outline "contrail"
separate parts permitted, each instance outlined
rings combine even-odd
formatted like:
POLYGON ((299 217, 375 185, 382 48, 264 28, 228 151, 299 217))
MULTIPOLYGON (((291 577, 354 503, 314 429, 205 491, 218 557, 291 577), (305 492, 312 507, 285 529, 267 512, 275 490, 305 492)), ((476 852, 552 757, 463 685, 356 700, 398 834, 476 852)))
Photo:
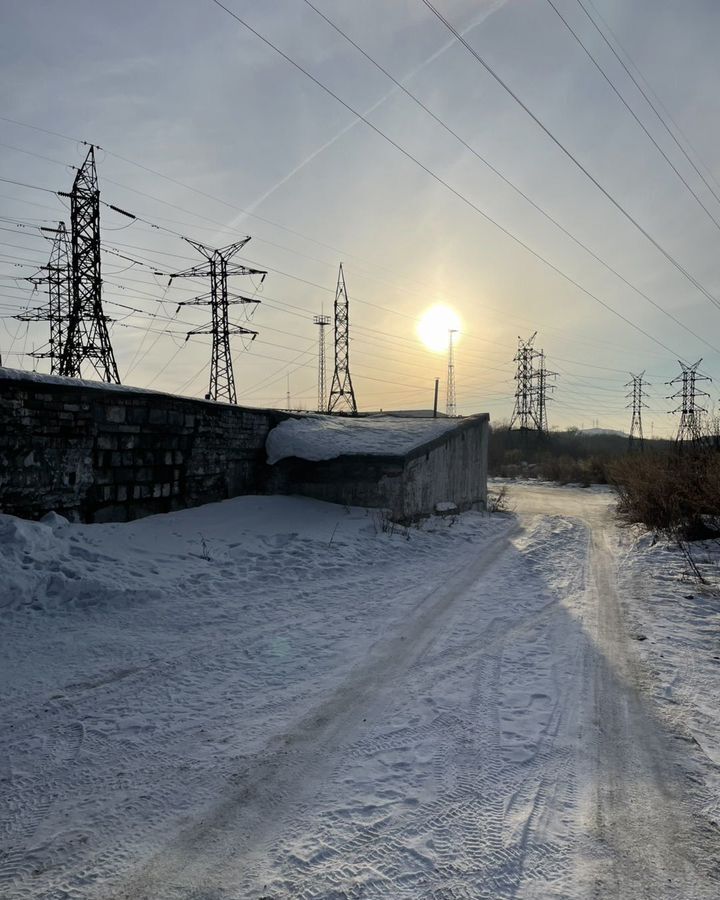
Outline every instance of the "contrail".
MULTIPOLYGON (((238 215, 231 223, 229 227, 237 228, 249 213, 253 212, 266 200, 321 154, 363 120, 359 117, 355 117, 351 121, 294 167, 272 187, 251 203, 245 212, 238 215)), ((442 55, 456 43, 456 38, 451 38, 425 60, 399 80, 404 85, 442 55)), ((494 0, 476 19, 460 33, 464 36, 474 29, 503 6, 508 0, 494 0)), ((400 90, 397 86, 393 86, 387 93, 363 111, 363 115, 368 116, 400 90)))

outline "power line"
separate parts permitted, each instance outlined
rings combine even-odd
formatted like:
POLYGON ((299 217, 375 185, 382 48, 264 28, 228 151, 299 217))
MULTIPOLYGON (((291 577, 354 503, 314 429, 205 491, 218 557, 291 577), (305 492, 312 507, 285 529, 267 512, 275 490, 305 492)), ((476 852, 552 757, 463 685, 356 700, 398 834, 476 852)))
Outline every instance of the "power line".
MULTIPOLYGON (((657 117, 670 137, 696 173, 717 201, 720 202, 720 198, 682 145, 666 122, 664 117, 632 73, 626 64, 588 10, 582 0, 577 0, 578 4, 610 50, 625 72, 657 117)), ((628 58, 632 61, 630 54, 625 50, 615 34, 594 5, 590 3, 596 14, 628 58)), ((677 124, 668 113, 668 115, 674 126, 683 137, 689 146, 693 147, 677 124)), ((633 62, 633 66, 643 79, 648 84, 637 67, 633 62)), ((658 97, 658 103, 662 104, 658 97)))
POLYGON ((22 182, 15 180, 0 177, 0 182, 11 184, 18 186, 26 188, 45 192, 57 195, 57 191, 47 188, 22 182))
MULTIPOLYGON (((303 67, 218 0, 212 1, 272 49, 350 112, 361 120, 376 133, 435 180, 442 185, 471 208, 546 265, 570 283, 624 321, 640 333, 669 352, 673 352, 668 346, 620 313, 587 289, 491 217, 473 202, 391 138, 341 98, 303 67)), ((465 43, 461 35, 448 25, 456 36, 465 43)), ((422 0, 434 11, 434 7, 426 0, 422 0)))
MULTIPOLYGON (((493 224, 530 252, 548 265, 559 274, 600 304, 610 312, 618 317, 656 343, 664 349, 673 352, 662 343, 656 339, 646 331, 638 326, 599 298, 585 289, 577 282, 572 279, 543 257, 522 242, 496 222, 488 217, 483 211, 471 204, 473 208, 486 218, 493 224)), ((720 352, 717 348, 678 319, 654 301, 646 294, 636 287, 617 271, 598 256, 581 242, 576 239, 570 232, 566 232, 571 239, 572 239, 598 261, 619 278, 629 287, 641 296, 657 309, 695 338, 706 345, 715 352, 720 352)), ((199 214, 194 213, 188 210, 184 210, 176 205, 168 202, 136 189, 105 179, 118 186, 125 188, 155 201, 178 209, 191 215, 195 215, 219 227, 223 227, 220 223, 199 214)), ((145 218, 129 214, 122 210, 109 204, 105 204, 106 206, 140 221, 154 229, 163 230, 172 235, 183 237, 180 233, 159 225, 145 218)), ((324 290, 330 290, 324 285, 320 285, 314 282, 299 277, 279 269, 267 268, 276 273, 302 282, 324 290)), ((356 302, 364 303, 371 306, 400 315, 406 315, 398 311, 372 303, 369 301, 356 298, 356 302)), ((549 219, 559 228, 564 231, 566 230, 550 216, 549 219)), ((164 251, 158 251, 166 255, 179 255, 177 254, 170 254, 164 251)), ((526 198, 530 204, 535 205, 533 201, 528 197, 526 198)), ((298 252, 287 248, 281 247, 281 249, 290 250, 295 253, 298 252)), ((264 241, 274 246, 281 246, 270 242, 264 241)), ((545 214, 541 208, 537 207, 540 212, 545 214)), ((140 167, 143 168, 142 164, 134 163, 140 167)), ((416 318, 413 316, 405 316, 408 318, 416 318)), ((464 196, 462 199, 469 203, 464 196)), ((504 177, 498 172, 500 178, 504 177)), ((46 190, 43 188, 37 188, 41 190, 46 190)), ((507 182, 512 186, 512 182, 507 182)), ((454 189, 449 189, 455 193, 454 189)), ((298 255, 304 256, 303 253, 298 255)), ((414 160, 414 157, 410 157, 414 160)))
POLYGON ((720 223, 706 206, 656 140, 642 121, 628 103, 580 37, 560 11, 553 0, 547 0, 547 2, 582 49, 623 105, 646 135, 699 205, 704 211, 716 227, 720 230, 720 223))
MULTIPOLYGON (((476 158, 565 235, 594 259, 623 282, 628 287, 675 323, 701 342, 707 344, 706 339, 699 335, 641 290, 572 233, 491 163, 436 114, 421 100, 370 55, 333 21, 316 7, 310 0, 302 1, 340 35, 411 100, 476 158)), ((720 224, 713 220, 720 229, 720 224)), ((547 1, 552 4, 552 0, 547 1)))
MULTIPOLYGON (((119 210, 117 207, 112 207, 114 208, 118 211, 123 212, 125 215, 132 215, 132 214, 124 213, 124 211, 119 210)), ((150 265, 146 263, 144 263, 147 265, 150 265)), ((169 232, 172 233, 174 232, 169 232)), ((125 257, 128 258, 130 257, 125 257)), ((177 234, 176 232, 175 234, 177 234)), ((176 253, 175 255, 177 255, 176 253)))
MULTIPOLYGON (((720 301, 716 298, 646 230, 611 194, 552 132, 466 40, 429 0, 420 0, 456 38, 474 58, 514 100, 563 153, 601 192, 624 217, 682 274, 716 307, 720 308, 720 301)), ((221 5, 218 0, 213 0, 216 4, 221 5)))

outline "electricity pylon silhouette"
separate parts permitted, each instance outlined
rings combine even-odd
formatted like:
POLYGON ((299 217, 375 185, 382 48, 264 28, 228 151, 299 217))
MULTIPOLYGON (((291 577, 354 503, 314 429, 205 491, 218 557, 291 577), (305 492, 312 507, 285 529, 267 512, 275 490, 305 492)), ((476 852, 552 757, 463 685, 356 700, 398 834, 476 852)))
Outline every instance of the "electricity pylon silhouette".
POLYGON ((57 192, 61 196, 70 197, 71 211, 72 283, 72 300, 66 336, 60 359, 59 374, 71 377, 81 377, 83 364, 88 362, 103 381, 121 383, 107 327, 107 319, 103 312, 100 243, 99 191, 95 164, 94 147, 90 146, 84 163, 77 171, 71 193, 57 192))
POLYGON ((644 447, 644 440, 642 422, 642 408, 649 408, 643 399, 645 394, 644 371, 638 375, 631 374, 631 381, 624 386, 630 389, 625 397, 631 401, 626 405, 626 409, 632 407, 632 416, 629 437, 629 450, 634 449, 636 442, 641 451, 644 447))
POLYGON ((448 329, 448 361, 447 374, 446 397, 446 415, 453 418, 457 416, 456 388, 455 383, 454 341, 454 334, 457 333, 457 329, 448 329))
POLYGON ((702 439, 701 428, 701 415, 708 411, 697 403, 697 396, 709 397, 708 393, 698 388, 696 384, 699 381, 712 381, 710 377, 698 372, 698 368, 703 359, 690 366, 678 360, 681 367, 681 374, 666 384, 670 385, 681 383, 681 388, 666 399, 681 399, 680 405, 670 412, 674 414, 680 413, 681 417, 675 443, 681 446, 687 442, 698 442, 702 439))
POLYGON ((537 331, 527 340, 518 337, 518 349, 513 360, 517 365, 515 379, 516 383, 515 402, 510 424, 511 430, 518 421, 520 431, 543 430, 537 407, 537 383, 535 361, 540 355, 539 351, 534 349, 533 344, 537 331))
POLYGON ((326 351, 325 330, 326 326, 330 324, 330 316, 322 314, 314 316, 313 323, 319 327, 318 359, 317 412, 327 412, 328 404, 326 378, 326 351))
POLYGON ((349 300, 346 287, 342 263, 339 268, 334 305, 334 357, 335 361, 334 372, 327 407, 328 412, 336 411, 340 407, 344 407, 346 411, 353 415, 357 415, 357 405, 349 367, 349 300))
POLYGON ((210 276, 210 291, 193 299, 178 303, 178 310, 183 306, 211 306, 211 321, 207 326, 187 332, 186 341, 193 335, 212 335, 212 345, 208 399, 223 400, 233 404, 237 403, 230 339, 232 335, 249 335, 251 342, 257 336, 257 332, 231 322, 229 316, 230 306, 236 305, 259 304, 259 299, 232 293, 228 291, 228 277, 238 275, 260 275, 262 284, 267 273, 238 264, 230 264, 231 259, 251 238, 247 237, 222 248, 210 248, 198 242, 185 238, 208 261, 170 275, 170 284, 174 278, 210 276))
POLYGON ((548 385, 547 380, 550 377, 555 377, 558 373, 549 371, 545 365, 545 357, 544 350, 540 350, 535 357, 540 361, 534 373, 536 381, 536 397, 535 408, 537 412, 536 421, 538 430, 543 433, 547 433, 548 429, 547 412, 547 392, 555 390, 554 385, 548 385))
POLYGON ((72 284, 70 247, 65 223, 61 221, 56 229, 41 227, 41 232, 53 235, 49 263, 40 269, 38 274, 27 279, 36 287, 45 284, 49 301, 43 306, 14 317, 21 321, 48 321, 50 326, 49 351, 39 351, 29 354, 36 358, 50 358, 51 374, 60 374, 62 356, 71 309, 72 284))

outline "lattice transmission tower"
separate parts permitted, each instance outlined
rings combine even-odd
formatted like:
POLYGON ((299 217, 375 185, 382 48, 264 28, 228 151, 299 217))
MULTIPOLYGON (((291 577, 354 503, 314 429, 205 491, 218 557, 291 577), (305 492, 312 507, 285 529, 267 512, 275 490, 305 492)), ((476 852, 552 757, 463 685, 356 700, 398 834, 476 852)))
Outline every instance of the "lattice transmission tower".
POLYGON ((537 403, 537 383, 535 361, 541 355, 533 346, 537 331, 529 339, 524 340, 518 336, 518 348, 513 360, 517 366, 515 378, 516 383, 515 402, 510 422, 510 428, 514 427, 517 422, 520 431, 542 430, 537 403))
POLYGON ((453 418, 457 416, 457 407, 455 377, 454 344, 454 336, 457 332, 457 329, 448 329, 448 361, 447 374, 446 397, 446 415, 453 418))
POLYGON ((329 325, 331 320, 330 316, 322 314, 314 316, 313 321, 319 330, 318 355, 318 373, 317 396, 317 412, 328 412, 327 384, 326 383, 326 349, 325 328, 329 325))
POLYGON ((205 326, 187 333, 186 340, 195 335, 212 335, 212 345, 208 399, 223 400, 233 404, 237 403, 230 338, 234 335, 250 336, 251 342, 257 336, 257 332, 231 322, 229 314, 230 307, 236 305, 258 304, 261 300, 229 292, 228 277, 240 275, 248 276, 261 275, 261 284, 267 273, 262 270, 252 269, 237 263, 230 263, 231 258, 251 239, 247 237, 223 248, 210 248, 198 242, 186 239, 207 261, 171 275, 169 280, 182 277, 210 277, 210 291, 193 299, 179 303, 178 309, 183 306, 211 306, 211 322, 205 326))
POLYGON ((353 415, 357 415, 357 405, 349 367, 349 302, 342 263, 339 268, 334 305, 334 347, 335 367, 328 401, 327 412, 333 412, 341 408, 353 415))
POLYGON ((632 407, 632 416, 629 437, 629 449, 635 449, 636 443, 641 451, 644 446, 644 441, 642 421, 642 410, 650 407, 644 402, 646 384, 644 377, 644 371, 638 375, 631 374, 631 380, 624 386, 630 389, 625 397, 630 401, 626 406, 626 409, 632 407))
POLYGON ((70 245, 65 223, 61 221, 56 229, 41 226, 41 231, 47 235, 53 234, 49 263, 40 269, 39 273, 27 279, 37 287, 45 286, 49 302, 42 306, 14 317, 21 321, 47 321, 50 326, 49 350, 30 353, 34 358, 50 358, 51 375, 61 374, 61 361, 70 315, 72 300, 72 274, 70 245))
POLYGON ((546 367, 544 350, 540 350, 535 357, 539 362, 534 373, 536 386, 535 407, 537 412, 536 419, 538 432, 546 433, 548 430, 547 409, 548 395, 548 391, 553 391, 556 387, 548 383, 548 379, 556 377, 558 373, 549 371, 546 367))
POLYGON ((696 442, 701 441, 701 416, 708 411, 697 403, 697 397, 709 397, 708 393, 697 387, 697 381, 711 381, 711 377, 697 372, 702 359, 691 366, 679 361, 682 373, 666 384, 671 385, 681 383, 680 389, 666 399, 680 399, 680 404, 670 413, 675 414, 680 413, 681 417, 675 443, 681 445, 689 441, 696 442))
POLYGON ((81 377, 83 364, 88 362, 103 381, 121 383, 107 327, 108 320, 103 313, 100 240, 100 203, 94 149, 91 145, 83 165, 78 169, 71 193, 57 192, 61 196, 70 197, 71 217, 72 301, 66 335, 60 359, 59 374, 71 377, 81 377))

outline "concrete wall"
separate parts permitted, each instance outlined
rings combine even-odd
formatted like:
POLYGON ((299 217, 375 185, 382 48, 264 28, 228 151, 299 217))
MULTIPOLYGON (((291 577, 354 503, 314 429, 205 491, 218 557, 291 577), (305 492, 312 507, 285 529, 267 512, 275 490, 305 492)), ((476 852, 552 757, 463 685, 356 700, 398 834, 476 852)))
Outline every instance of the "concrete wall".
POLYGON ((390 509, 393 518, 399 521, 411 521, 433 512, 438 503, 454 503, 459 510, 474 507, 484 508, 487 500, 487 453, 489 418, 487 413, 459 420, 456 428, 428 442, 405 455, 347 455, 326 461, 312 462, 295 458, 285 459, 274 465, 271 481, 273 491, 295 493, 337 503, 390 509))
POLYGON ((406 458, 402 481, 402 517, 412 519, 432 511, 438 503, 449 502, 454 503, 458 509, 477 507, 485 508, 487 501, 487 454, 489 434, 489 415, 483 414, 462 419, 454 430, 411 452, 406 458))
POLYGON ((0 511, 34 519, 51 510, 82 521, 120 521, 227 498, 244 493, 263 492, 267 479, 265 441, 269 430, 286 416, 279 412, 244 408, 146 391, 83 383, 64 379, 34 379, 32 375, 0 369, 0 511))
POLYGON ((459 420, 457 427, 403 456, 350 455, 319 463, 289 458, 269 467, 264 445, 270 429, 289 416, 281 411, 252 409, 146 391, 32 375, 0 368, 0 511, 34 519, 54 510, 76 521, 123 521, 249 493, 299 494, 342 504, 389 508, 396 520, 408 521, 433 512, 437 503, 450 502, 462 509, 486 503, 488 415, 459 420))

